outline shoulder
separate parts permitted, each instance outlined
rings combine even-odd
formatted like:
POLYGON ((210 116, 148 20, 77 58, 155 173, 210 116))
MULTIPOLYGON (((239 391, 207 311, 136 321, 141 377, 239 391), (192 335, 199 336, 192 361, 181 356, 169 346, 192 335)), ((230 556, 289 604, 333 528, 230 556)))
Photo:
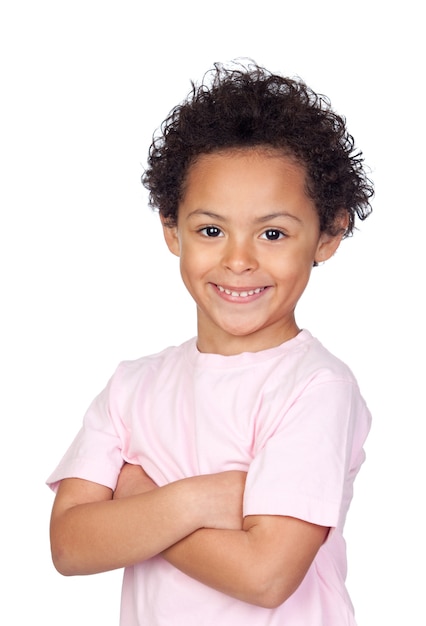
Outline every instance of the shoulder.
POLYGON ((175 373, 182 370, 182 364, 187 359, 187 355, 191 350, 195 344, 195 339, 191 339, 178 346, 170 346, 156 353, 131 360, 124 360, 119 363, 109 382, 109 387, 112 392, 119 392, 121 388, 127 391, 140 385, 146 386, 159 378, 165 380, 169 378, 175 373))
POLYGON ((292 407, 301 407, 306 411, 309 406, 308 412, 312 418, 316 420, 320 419, 321 423, 329 421, 333 429, 338 423, 340 428, 346 424, 357 423, 364 434, 370 429, 371 415, 356 379, 350 367, 324 347, 319 340, 314 337, 307 331, 303 331, 304 335, 301 345, 302 349, 299 357, 298 372, 293 382, 292 407))
POLYGON ((292 373, 293 383, 303 384, 307 384, 336 381, 345 381, 352 384, 357 384, 355 377, 349 366, 331 352, 315 337, 307 330, 302 330, 297 337, 287 344, 283 344, 280 362, 280 369, 292 373))
POLYGON ((318 414, 326 413, 330 415, 337 415, 347 414, 349 420, 351 415, 356 416, 365 415, 366 422, 370 422, 370 414, 354 374, 348 365, 324 347, 322 343, 307 331, 303 330, 299 335, 288 358, 283 354, 280 364, 274 371, 271 377, 271 385, 276 391, 274 397, 282 399, 282 410, 285 415, 289 411, 306 409, 313 419, 317 419, 318 414))
POLYGON ((195 343, 195 339, 191 339, 178 346, 169 346, 158 352, 131 360, 124 360, 119 363, 115 373, 115 375, 131 376, 147 370, 153 370, 160 369, 166 365, 185 359, 187 354, 195 343))

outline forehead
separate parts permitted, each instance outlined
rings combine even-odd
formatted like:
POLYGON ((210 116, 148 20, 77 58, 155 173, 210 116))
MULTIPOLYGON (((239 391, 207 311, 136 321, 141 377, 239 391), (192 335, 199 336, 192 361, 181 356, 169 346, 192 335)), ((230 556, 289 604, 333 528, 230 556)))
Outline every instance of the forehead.
POLYGON ((274 148, 257 148, 235 149, 200 155, 190 167, 187 174, 182 196, 181 207, 192 203, 220 204, 225 208, 240 204, 247 206, 278 205, 282 203, 313 203, 306 193, 306 168, 293 157, 274 148))

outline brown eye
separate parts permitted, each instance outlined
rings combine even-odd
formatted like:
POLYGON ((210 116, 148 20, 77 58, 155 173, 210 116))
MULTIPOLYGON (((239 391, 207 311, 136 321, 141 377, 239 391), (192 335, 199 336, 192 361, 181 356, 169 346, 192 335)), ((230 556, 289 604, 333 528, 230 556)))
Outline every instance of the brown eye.
POLYGON ((282 232, 276 229, 269 229, 264 233, 264 237, 270 241, 277 240, 283 237, 284 235, 282 232))
POLYGON ((210 237, 219 237, 221 234, 221 230, 218 228, 214 226, 209 226, 201 229, 200 232, 204 234, 205 236, 210 237))

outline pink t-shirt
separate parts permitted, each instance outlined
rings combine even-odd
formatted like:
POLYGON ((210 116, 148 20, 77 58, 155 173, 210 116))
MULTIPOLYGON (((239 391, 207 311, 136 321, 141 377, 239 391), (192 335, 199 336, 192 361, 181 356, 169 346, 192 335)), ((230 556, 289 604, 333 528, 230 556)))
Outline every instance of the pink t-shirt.
POLYGON ((275 609, 259 608, 229 597, 190 578, 158 556, 125 570, 122 595, 121 626, 170 626, 175 623, 190 626, 215 626, 222 624, 253 626, 349 626, 355 625, 352 605, 345 588, 346 556, 342 532, 347 511, 352 497, 353 481, 364 459, 363 445, 370 426, 370 415, 351 371, 330 353, 305 329, 293 339, 275 348, 260 352, 226 356, 198 352, 195 339, 139 360, 121 363, 105 389, 93 402, 84 419, 83 427, 48 482, 55 489, 57 482, 68 477, 76 477, 100 483, 114 489, 123 461, 140 464, 159 486, 189 476, 235 469, 248 471, 244 500, 244 515, 259 514, 287 515, 334 528, 298 589, 284 604, 275 609))

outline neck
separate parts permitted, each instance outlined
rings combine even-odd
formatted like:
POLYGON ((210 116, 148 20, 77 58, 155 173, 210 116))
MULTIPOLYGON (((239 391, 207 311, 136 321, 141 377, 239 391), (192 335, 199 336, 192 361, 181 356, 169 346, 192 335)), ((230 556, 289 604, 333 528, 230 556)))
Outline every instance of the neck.
POLYGON ((257 352, 276 347, 289 340, 294 338, 300 331, 295 322, 284 328, 276 329, 267 329, 246 335, 240 336, 236 334, 229 334, 217 329, 212 332, 208 332, 198 325, 198 329, 197 346, 199 351, 203 353, 218 354, 225 356, 230 356, 247 352, 257 352))

